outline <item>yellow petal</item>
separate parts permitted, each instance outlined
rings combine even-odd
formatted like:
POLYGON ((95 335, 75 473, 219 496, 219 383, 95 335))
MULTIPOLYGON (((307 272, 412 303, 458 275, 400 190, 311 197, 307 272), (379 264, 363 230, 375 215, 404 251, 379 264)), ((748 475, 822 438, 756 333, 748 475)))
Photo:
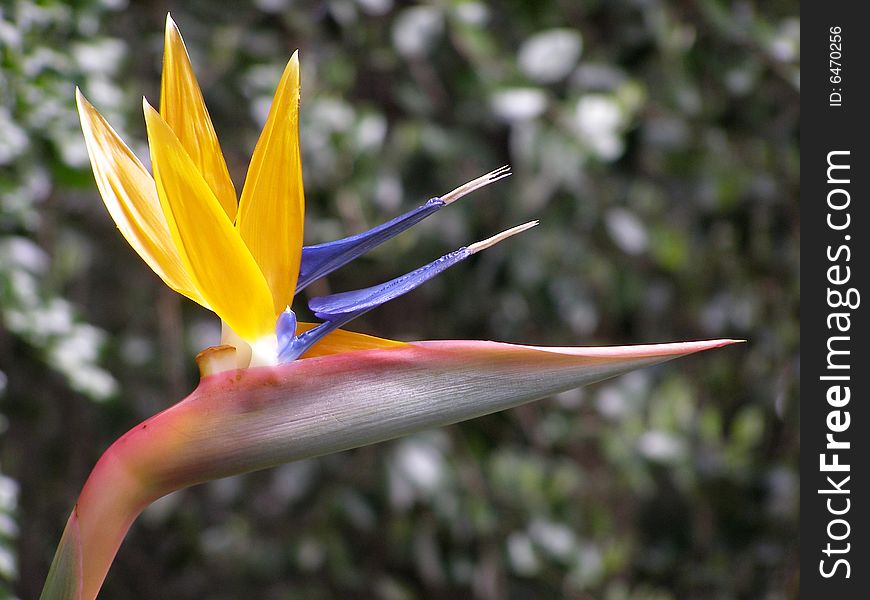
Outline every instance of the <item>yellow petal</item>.
POLYGON ((144 107, 152 158, 152 167, 161 204, 177 249, 202 295, 217 314, 244 340, 252 342, 267 334, 273 333, 276 319, 268 286, 255 261, 228 219, 211 190, 169 126, 146 101, 144 107))
POLYGON ((267 121, 254 151, 240 201, 237 226, 242 237, 261 269, 271 289, 276 315, 292 304, 299 268, 302 243, 304 208, 304 200, 298 130, 299 78, 298 52, 292 56, 280 80, 267 121))
MULTIPOLYGON (((390 348, 406 346, 407 344, 402 342, 339 329, 330 333, 306 352, 300 358, 310 358, 360 350, 366 350, 382 348, 390 348)), ((297 326, 297 335, 319 325, 314 323, 307 323, 299 322, 297 326)))
POLYGON ((215 131, 194 73, 182 38, 173 20, 167 14, 161 87, 160 113, 178 138, 218 200, 231 221, 235 219, 237 208, 237 197, 215 131))
POLYGON ((152 269, 169 287, 206 306, 177 251, 159 201, 154 180, 141 163, 105 120, 77 89, 76 100, 86 143, 97 185, 107 209, 121 232, 133 248, 152 269))

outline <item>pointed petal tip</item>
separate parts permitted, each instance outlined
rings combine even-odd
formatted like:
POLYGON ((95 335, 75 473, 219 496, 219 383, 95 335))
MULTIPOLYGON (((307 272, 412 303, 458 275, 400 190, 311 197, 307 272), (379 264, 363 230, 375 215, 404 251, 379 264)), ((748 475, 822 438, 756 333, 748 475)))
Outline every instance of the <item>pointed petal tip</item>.
POLYGON ((80 123, 87 141, 88 132, 93 132, 94 126, 93 120, 97 117, 98 113, 91 103, 87 99, 83 94, 78 87, 76 87, 75 94, 76 105, 80 123))
POLYGON ((143 95, 142 102, 143 111, 146 123, 146 131, 149 126, 152 126, 156 119, 163 120, 159 113, 150 103, 143 95))
POLYGON ((176 38, 184 45, 183 39, 180 31, 175 21, 172 17, 170 12, 167 12, 164 37, 165 44, 176 38))
POLYGON ((88 122, 88 117, 85 113, 89 110, 93 110, 93 108, 78 86, 75 87, 75 100, 77 109, 83 129, 89 126, 88 122))
POLYGON ((171 50, 174 42, 179 41, 183 47, 184 43, 180 31, 176 23, 169 12, 167 12, 164 33, 164 51, 171 50))
POLYGON ((84 128, 86 119, 89 123, 91 116, 87 113, 93 113, 97 115, 99 114, 97 110, 90 102, 77 85, 75 91, 76 106, 79 113, 81 122, 84 128))

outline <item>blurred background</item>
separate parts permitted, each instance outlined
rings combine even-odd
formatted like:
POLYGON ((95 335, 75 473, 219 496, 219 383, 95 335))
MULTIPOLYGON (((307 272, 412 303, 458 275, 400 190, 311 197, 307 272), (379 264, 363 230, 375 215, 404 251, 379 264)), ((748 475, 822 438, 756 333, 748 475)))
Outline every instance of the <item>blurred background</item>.
POLYGON ((132 528, 105 583, 103 598, 379 598, 563 598, 625 600, 704 598, 793 598, 797 595, 799 292, 799 22, 797 1, 696 0, 540 1, 259 0, 245 1, 0 0, 0 596, 36 597, 77 492, 102 451, 128 428, 185 396, 198 382, 193 355, 219 339, 217 318, 167 289, 130 249, 108 217, 93 182, 73 102, 76 84, 146 161, 141 96, 158 103, 164 19, 169 9, 183 33, 238 190, 281 70, 294 49, 300 48, 303 77, 301 130, 307 204, 305 241, 317 243, 364 230, 505 163, 515 175, 463 200, 308 290, 315 294, 364 287, 397 276, 460 246, 530 219, 541 219, 541 226, 457 266, 430 284, 352 323, 351 330, 400 339, 473 338, 551 345, 623 344, 722 337, 747 338, 747 344, 680 360, 465 424, 186 490, 155 504, 132 528))

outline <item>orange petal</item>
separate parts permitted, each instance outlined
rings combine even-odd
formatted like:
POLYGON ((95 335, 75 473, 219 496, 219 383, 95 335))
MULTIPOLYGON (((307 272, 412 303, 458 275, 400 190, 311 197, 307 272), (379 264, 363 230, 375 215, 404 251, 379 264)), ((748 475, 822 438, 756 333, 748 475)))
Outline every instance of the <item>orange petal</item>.
POLYGON ((299 75, 298 53, 294 53, 286 67, 280 81, 265 125, 253 154, 240 201, 237 224, 240 234, 260 267, 272 291, 275 313, 279 313, 292 304, 299 268, 303 233, 304 199, 298 131, 299 75))
POLYGON ((237 210, 237 197, 215 131, 194 73, 182 38, 173 20, 167 14, 161 87, 160 112, 189 155, 230 219, 234 221, 237 210))
POLYGON ((86 144, 98 188, 105 204, 116 225, 132 247, 162 280, 170 287, 204 306, 209 306, 197 290, 195 285, 177 251, 166 220, 162 211, 154 180, 141 163, 106 121, 77 89, 76 100, 86 144))
POLYGON ((144 107, 152 158, 152 165, 161 204, 178 251, 202 295, 213 309, 242 339, 251 342, 274 332, 275 320, 269 288, 255 261, 224 212, 205 180, 168 125, 146 101, 144 107))
MULTIPOLYGON (((360 350, 365 350, 401 347, 407 343, 339 329, 330 333, 306 352, 299 358, 310 358, 360 350)), ((297 326, 297 335, 319 325, 315 323, 305 323, 299 322, 297 326)))

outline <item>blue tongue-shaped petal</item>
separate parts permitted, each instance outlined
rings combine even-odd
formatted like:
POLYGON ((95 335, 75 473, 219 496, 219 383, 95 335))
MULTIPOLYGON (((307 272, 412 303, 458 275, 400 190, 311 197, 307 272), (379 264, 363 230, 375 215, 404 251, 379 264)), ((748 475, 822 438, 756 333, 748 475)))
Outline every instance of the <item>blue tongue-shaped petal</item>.
POLYGON ((290 362, 300 356, 325 335, 377 306, 394 299, 414 289, 460 261, 505 239, 537 225, 539 221, 533 221, 508 230, 482 241, 452 252, 421 268, 382 284, 359 290, 340 293, 314 298, 309 301, 309 307, 324 323, 299 335, 295 336, 296 318, 292 310, 288 308, 278 319, 277 330, 279 345, 279 361, 290 362))
POLYGON ((411 272, 387 282, 368 288, 313 298, 309 301, 308 305, 318 319, 335 321, 340 320, 349 315, 355 316, 396 298, 414 289, 470 255, 467 247, 463 247, 411 272))
POLYGON ((327 243, 303 247, 296 291, 297 293, 314 281, 337 269, 382 243, 401 233, 441 208, 478 189, 510 175, 510 167, 504 166, 467 183, 439 198, 433 198, 421 206, 390 221, 363 233, 327 243))

